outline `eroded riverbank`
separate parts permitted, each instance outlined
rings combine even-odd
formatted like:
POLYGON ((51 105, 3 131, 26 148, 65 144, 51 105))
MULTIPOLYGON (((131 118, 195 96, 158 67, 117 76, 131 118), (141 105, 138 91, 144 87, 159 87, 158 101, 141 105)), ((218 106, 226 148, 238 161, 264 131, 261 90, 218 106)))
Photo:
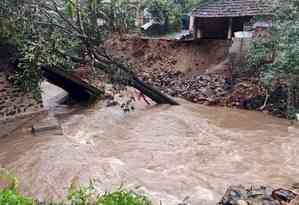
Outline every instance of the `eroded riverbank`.
POLYGON ((157 204, 175 205, 186 199, 189 204, 214 204, 218 202, 228 186, 232 184, 265 184, 274 186, 285 186, 298 182, 299 174, 299 161, 297 157, 299 150, 299 128, 290 127, 289 122, 260 113, 216 107, 208 107, 181 101, 182 106, 154 106, 144 107, 134 112, 125 113, 118 107, 105 107, 101 102, 89 108, 77 110, 70 115, 60 119, 64 133, 62 136, 13 136, 0 140, 0 165, 14 172, 20 180, 22 192, 42 200, 47 199, 53 200, 64 197, 71 182, 88 183, 89 179, 95 179, 97 188, 101 191, 112 190, 122 186, 147 195, 157 204))

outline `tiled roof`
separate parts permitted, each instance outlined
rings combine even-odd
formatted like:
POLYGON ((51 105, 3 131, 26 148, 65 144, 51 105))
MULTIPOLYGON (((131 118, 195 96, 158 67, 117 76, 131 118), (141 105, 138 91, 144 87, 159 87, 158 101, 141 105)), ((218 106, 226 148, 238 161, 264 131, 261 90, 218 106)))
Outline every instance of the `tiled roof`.
POLYGON ((265 2, 261 0, 208 0, 207 2, 203 4, 198 8, 193 10, 192 12, 192 16, 201 17, 228 17, 249 16, 266 15, 270 15, 271 13, 271 8, 270 4, 265 2))

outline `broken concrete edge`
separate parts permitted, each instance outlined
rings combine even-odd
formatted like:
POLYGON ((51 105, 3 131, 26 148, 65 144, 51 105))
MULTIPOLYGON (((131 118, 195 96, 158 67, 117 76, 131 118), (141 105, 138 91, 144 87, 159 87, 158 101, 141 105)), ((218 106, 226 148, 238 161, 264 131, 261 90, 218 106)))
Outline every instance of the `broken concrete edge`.
POLYGON ((33 135, 36 137, 51 136, 60 136, 64 135, 62 128, 53 128, 55 129, 41 130, 43 131, 33 132, 33 135))
POLYGON ((63 131, 58 119, 55 117, 53 113, 49 113, 48 116, 41 120, 40 120, 33 124, 32 129, 32 133, 36 136, 45 134, 62 135, 63 135, 63 131))
POLYGON ((44 118, 48 115, 49 111, 47 109, 43 108, 41 110, 24 114, 21 114, 16 116, 3 119, 0 120, 0 128, 1 130, 0 135, 0 139, 3 138, 7 137, 11 134, 18 130, 22 129, 22 132, 26 133, 28 132, 29 134, 32 130, 33 123, 44 118))

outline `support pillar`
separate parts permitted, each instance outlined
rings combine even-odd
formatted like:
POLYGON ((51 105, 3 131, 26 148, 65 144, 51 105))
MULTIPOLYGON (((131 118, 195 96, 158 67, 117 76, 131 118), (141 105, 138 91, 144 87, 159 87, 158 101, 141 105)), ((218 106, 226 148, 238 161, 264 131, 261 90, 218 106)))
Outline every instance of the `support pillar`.
POLYGON ((232 39, 232 23, 233 19, 231 18, 229 18, 228 31, 228 38, 229 40, 232 39))
POLYGON ((191 15, 189 26, 189 30, 193 33, 194 37, 194 39, 197 39, 198 25, 197 26, 198 19, 196 17, 192 16, 191 15))

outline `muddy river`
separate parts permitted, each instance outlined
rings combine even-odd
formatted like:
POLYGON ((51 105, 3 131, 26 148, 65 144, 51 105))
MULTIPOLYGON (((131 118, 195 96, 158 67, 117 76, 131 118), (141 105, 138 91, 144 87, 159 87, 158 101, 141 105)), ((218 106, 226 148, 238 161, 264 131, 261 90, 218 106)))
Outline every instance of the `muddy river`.
POLYGON ((23 135, 12 136, 8 138, 0 139, 0 165, 10 170, 17 175, 20 180, 20 187, 23 193, 41 199, 56 200, 64 197, 71 182, 86 184, 93 178, 99 191, 109 191, 123 187, 149 196, 155 204, 175 205, 184 200, 192 205, 203 204, 212 205, 219 201, 228 186, 232 184, 286 186, 298 182, 299 178, 299 129, 291 125, 286 121, 261 113, 214 107, 207 107, 180 101, 181 106, 142 106, 134 112, 125 113, 118 107, 105 107, 101 102, 87 108, 80 108, 68 115, 61 115, 60 120, 64 135, 45 135, 41 136, 23 135))

